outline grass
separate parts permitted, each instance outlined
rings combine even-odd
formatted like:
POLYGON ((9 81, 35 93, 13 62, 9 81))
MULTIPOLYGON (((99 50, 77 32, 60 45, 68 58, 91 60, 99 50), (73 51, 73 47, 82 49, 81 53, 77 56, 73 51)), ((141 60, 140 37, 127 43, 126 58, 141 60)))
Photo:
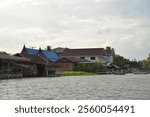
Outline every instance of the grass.
POLYGON ((85 72, 79 71, 62 71, 61 74, 63 76, 80 76, 93 75, 97 75, 94 73, 85 72))

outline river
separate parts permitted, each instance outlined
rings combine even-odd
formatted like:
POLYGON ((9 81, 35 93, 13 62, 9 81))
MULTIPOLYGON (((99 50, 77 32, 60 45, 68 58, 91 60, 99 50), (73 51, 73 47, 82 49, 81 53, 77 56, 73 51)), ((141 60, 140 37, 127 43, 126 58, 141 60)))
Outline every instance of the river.
POLYGON ((3 100, 150 100, 150 75, 137 75, 130 74, 126 75, 107 75, 85 76, 72 76, 48 78, 30 78, 16 79, 4 80, 0 80, 0 99, 3 100))

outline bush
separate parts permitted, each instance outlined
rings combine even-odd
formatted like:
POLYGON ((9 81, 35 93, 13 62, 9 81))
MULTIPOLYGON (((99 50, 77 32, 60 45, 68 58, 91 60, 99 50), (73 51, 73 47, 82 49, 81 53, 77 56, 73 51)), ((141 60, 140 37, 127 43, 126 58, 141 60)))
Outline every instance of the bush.
POLYGON ((89 75, 96 75, 93 73, 84 72, 76 71, 62 71, 61 75, 64 76, 76 76, 89 75))
POLYGON ((94 73, 104 71, 104 67, 101 65, 103 64, 97 63, 88 65, 84 64, 78 64, 76 70, 77 71, 81 71, 90 72, 94 73))

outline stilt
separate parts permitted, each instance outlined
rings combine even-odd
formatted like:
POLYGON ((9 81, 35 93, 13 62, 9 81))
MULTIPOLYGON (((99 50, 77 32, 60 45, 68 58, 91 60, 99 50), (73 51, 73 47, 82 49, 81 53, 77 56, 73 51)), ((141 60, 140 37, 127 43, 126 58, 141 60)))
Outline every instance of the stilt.
POLYGON ((9 73, 10 68, 9 67, 10 67, 10 63, 8 61, 7 66, 8 64, 8 72, 7 70, 8 76, 8 80, 10 78, 9 75, 10 71, 9 73))

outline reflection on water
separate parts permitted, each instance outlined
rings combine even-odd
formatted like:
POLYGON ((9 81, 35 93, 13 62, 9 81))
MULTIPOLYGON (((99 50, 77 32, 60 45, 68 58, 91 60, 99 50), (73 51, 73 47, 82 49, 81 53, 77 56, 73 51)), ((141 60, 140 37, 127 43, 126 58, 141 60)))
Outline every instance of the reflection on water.
POLYGON ((136 99, 150 99, 150 75, 121 75, 123 76, 117 75, 100 75, 96 76, 79 76, 48 78, 32 78, 20 79, 4 80, 0 80, 0 99, 22 99, 39 100, 37 99, 44 100, 57 100, 55 99, 68 100, 77 99, 82 100, 97 99, 95 100, 108 99, 131 99, 129 100, 136 99))

